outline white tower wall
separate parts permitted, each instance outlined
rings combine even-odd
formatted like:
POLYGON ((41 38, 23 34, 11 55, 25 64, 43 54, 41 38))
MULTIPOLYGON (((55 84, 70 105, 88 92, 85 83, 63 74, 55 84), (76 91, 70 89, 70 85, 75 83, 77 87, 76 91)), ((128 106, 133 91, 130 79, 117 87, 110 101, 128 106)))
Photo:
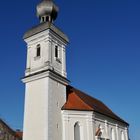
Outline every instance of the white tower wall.
POLYGON ((24 115, 25 113, 24 120, 24 135, 23 139, 27 140, 30 139, 39 140, 37 139, 44 140, 54 140, 59 139, 57 140, 62 140, 62 131, 61 112, 61 108, 64 104, 66 101, 66 87, 64 83, 61 83, 57 80, 51 79, 48 72, 44 74, 39 76, 38 75, 33 78, 35 79, 29 78, 27 78, 26 88, 25 103, 25 110, 24 115))
MULTIPOLYGON (((25 41, 27 44, 27 63, 26 67, 25 76, 22 81, 25 83, 26 90, 25 93, 25 102, 24 123, 24 127, 23 140, 62 140, 62 128, 61 109, 66 101, 66 85, 68 84, 68 80, 66 78, 66 59, 65 48, 67 41, 60 35, 65 35, 58 29, 52 25, 52 27, 49 27, 41 32, 39 32, 25 39, 25 41), (38 53, 38 47, 40 48, 38 53), (57 52, 55 51, 57 46, 57 52)), ((45 26, 49 26, 45 22, 45 26)), ((43 25, 38 25, 41 26, 43 25)))

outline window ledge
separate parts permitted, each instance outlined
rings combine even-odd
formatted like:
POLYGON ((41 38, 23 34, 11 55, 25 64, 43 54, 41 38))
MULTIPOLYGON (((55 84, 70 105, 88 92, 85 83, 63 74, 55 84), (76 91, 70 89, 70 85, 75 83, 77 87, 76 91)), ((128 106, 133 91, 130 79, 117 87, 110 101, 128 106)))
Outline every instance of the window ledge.
POLYGON ((58 63, 61 63, 61 60, 59 58, 55 58, 58 63))
POLYGON ((34 57, 34 59, 35 61, 40 59, 41 57, 42 56, 38 56, 34 57))

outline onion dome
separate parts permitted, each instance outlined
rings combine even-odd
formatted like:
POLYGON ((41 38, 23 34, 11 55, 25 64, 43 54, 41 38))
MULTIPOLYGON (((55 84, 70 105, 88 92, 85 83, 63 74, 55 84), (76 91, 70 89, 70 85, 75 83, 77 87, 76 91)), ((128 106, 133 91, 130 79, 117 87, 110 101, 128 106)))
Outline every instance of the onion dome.
POLYGON ((39 18, 41 23, 44 22, 53 22, 57 17, 58 12, 59 8, 58 9, 57 5, 54 4, 53 0, 42 0, 42 2, 41 3, 37 5, 37 15, 39 18))

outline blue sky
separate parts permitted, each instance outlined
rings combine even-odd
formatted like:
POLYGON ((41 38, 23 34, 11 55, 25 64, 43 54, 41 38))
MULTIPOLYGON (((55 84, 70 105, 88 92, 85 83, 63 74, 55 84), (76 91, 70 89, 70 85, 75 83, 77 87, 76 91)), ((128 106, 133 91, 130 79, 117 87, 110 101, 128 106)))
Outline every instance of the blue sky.
MULTIPOLYGON (((139 120, 140 112, 140 34, 140 1, 136 0, 88 0, 84 1, 78 0, 56 0, 56 3, 59 5, 60 9, 59 15, 55 23, 59 27, 69 36, 70 42, 69 46, 67 48, 67 66, 68 78, 71 82, 72 85, 80 89, 101 100, 111 108, 116 113, 124 119, 130 124, 130 137, 132 140, 136 140, 140 139, 140 118, 139 120)), ((1 69, 0 76, 0 117, 6 121, 11 127, 22 129, 24 100, 24 84, 22 84, 21 79, 24 75, 26 60, 26 45, 22 38, 23 34, 31 27, 40 23, 36 17, 36 5, 41 0, 25 0, 23 1, 15 0, 13 1, 1 1, 0 8, 0 44, 1 53, 0 58, 1 69)))

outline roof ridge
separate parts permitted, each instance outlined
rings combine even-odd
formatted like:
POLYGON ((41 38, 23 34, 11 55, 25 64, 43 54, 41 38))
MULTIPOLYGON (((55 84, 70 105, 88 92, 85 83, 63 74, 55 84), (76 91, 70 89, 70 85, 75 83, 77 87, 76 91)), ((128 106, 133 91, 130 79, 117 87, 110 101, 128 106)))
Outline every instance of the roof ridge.
MULTIPOLYGON (((93 97, 90 95, 85 93, 85 92, 73 87, 72 88, 80 93, 81 93, 90 98, 92 98, 101 103, 105 105, 106 106, 103 102, 98 99, 93 97)), ((83 100, 80 95, 79 95, 75 93, 85 104, 86 100, 83 101, 83 100)), ((91 105, 90 108, 92 108, 91 105)), ((92 110, 94 110, 93 108, 92 110)), ((86 102, 86 104, 87 104, 87 103, 86 102)), ((88 104, 88 106, 89 106, 89 105, 88 104)))
MULTIPOLYGON (((80 92, 86 96, 87 96, 94 99, 95 100, 101 103, 109 110, 115 115, 118 117, 105 103, 100 100, 84 92, 84 91, 82 91, 74 87, 72 87, 74 90, 77 90, 78 92, 80 92)), ((76 94, 81 100, 82 100, 80 96, 78 96, 78 94, 76 94)), ((88 104, 86 103, 86 104, 88 104)), ((85 101, 86 102, 86 101, 85 101)), ((120 118, 120 117, 119 118, 120 118)))
POLYGON ((92 111, 96 111, 94 112, 99 113, 103 115, 104 115, 121 122, 127 124, 128 126, 128 123, 126 122, 120 117, 115 113, 104 103, 98 99, 97 99, 90 95, 80 90, 69 85, 67 87, 67 100, 64 106, 63 107, 64 110, 80 110, 87 111, 85 110, 92 111), (73 100, 78 100, 76 101, 73 100))
POLYGON ((112 114, 114 117, 111 118, 115 119, 115 117, 116 117, 123 122, 127 123, 128 124, 127 122, 126 122, 115 113, 104 103, 100 100, 82 91, 74 87, 70 86, 73 90, 74 91, 76 92, 74 92, 86 105, 90 106, 90 109, 91 107, 93 111, 94 110, 96 112, 100 113, 96 108, 97 108, 102 111, 105 111, 101 108, 99 107, 101 106, 94 106, 96 105, 91 106, 90 105, 87 101, 88 100, 84 100, 84 98, 81 98, 83 97, 79 94, 82 94, 87 97, 90 98, 94 99, 94 100, 100 104, 102 104, 105 108, 106 113, 101 113, 103 114, 109 116, 112 114), (110 114, 110 115, 105 114, 107 113, 110 114))
POLYGON ((92 96, 87 93, 85 92, 87 91, 82 91, 77 88, 74 87, 69 85, 70 87, 78 91, 78 92, 82 92, 81 93, 86 95, 87 96, 92 98, 104 104, 105 105, 102 101, 92 96))
POLYGON ((15 130, 11 128, 11 127, 7 122, 0 118, 1 123, 5 126, 7 127, 8 131, 10 131, 14 134, 15 134, 15 130))

